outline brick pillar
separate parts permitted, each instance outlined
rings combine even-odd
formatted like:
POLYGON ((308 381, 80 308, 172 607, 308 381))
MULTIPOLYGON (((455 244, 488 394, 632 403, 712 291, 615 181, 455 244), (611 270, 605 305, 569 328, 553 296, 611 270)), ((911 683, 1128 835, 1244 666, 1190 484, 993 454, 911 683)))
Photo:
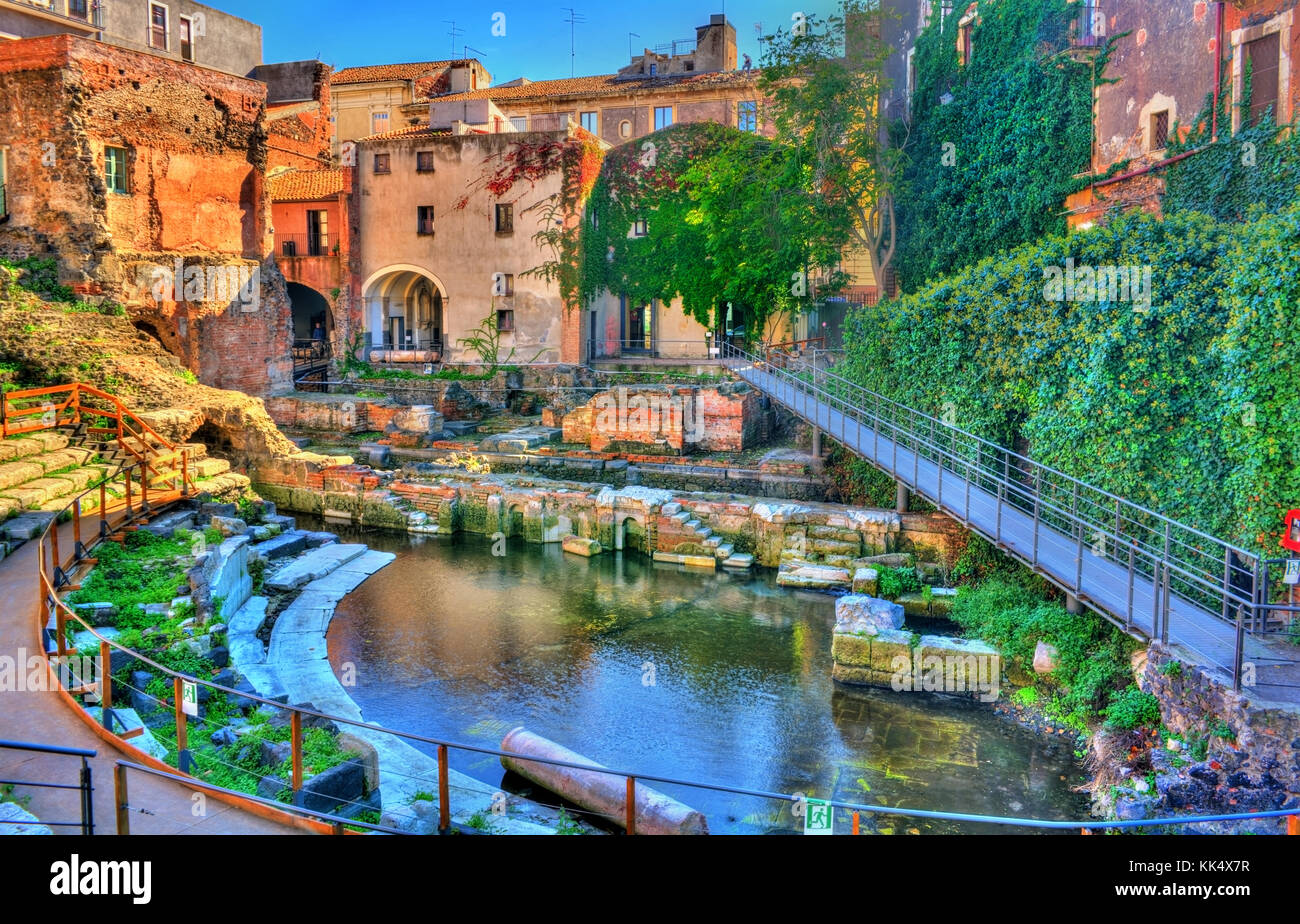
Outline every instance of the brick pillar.
POLYGON ((562 309, 562 320, 560 362, 568 364, 580 364, 584 358, 582 354, 582 322, 585 313, 579 305, 565 305, 562 309))

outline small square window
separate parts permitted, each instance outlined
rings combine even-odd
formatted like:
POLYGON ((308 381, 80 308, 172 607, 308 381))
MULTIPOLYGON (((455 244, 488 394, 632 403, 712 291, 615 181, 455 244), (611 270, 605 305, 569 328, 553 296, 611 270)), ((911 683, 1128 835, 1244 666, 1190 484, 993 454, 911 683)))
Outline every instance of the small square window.
POLYGON ((1162 151, 1167 145, 1169 134, 1169 110, 1162 110, 1151 115, 1150 136, 1150 151, 1162 151))
POLYGON ((495 208, 495 229, 497 234, 513 234, 513 204, 507 203, 498 203, 495 208))
POLYGON ((635 220, 633 227, 633 236, 638 237, 644 237, 648 235, 648 222, 645 220, 635 220))
POLYGON ((109 191, 118 194, 125 195, 129 193, 129 189, 127 177, 127 149, 116 147, 105 147, 105 180, 109 191))
POLYGON ((418 209, 418 222, 417 233, 423 235, 430 235, 434 234, 434 206, 420 206, 418 209))
POLYGON ((503 332, 510 332, 514 330, 513 310, 509 309, 504 309, 496 311, 497 326, 497 330, 503 332))
POLYGON ((752 133, 757 132, 757 101, 742 101, 738 103, 738 115, 737 126, 739 130, 752 133))
POLYGON ((434 152, 430 151, 417 152, 417 172, 423 173, 434 172, 435 168, 434 161, 434 152))
POLYGON ((379 174, 387 174, 391 172, 390 165, 390 155, 386 153, 374 155, 374 173, 379 174))
POLYGON ((500 297, 509 297, 514 295, 514 274, 497 272, 493 274, 492 285, 492 295, 500 297))
POLYGON ((598 113, 593 110, 588 112, 582 112, 580 116, 581 127, 585 130, 593 134, 598 134, 598 113))
POLYGON ((385 111, 372 113, 372 134, 380 134, 389 131, 389 113, 385 111))

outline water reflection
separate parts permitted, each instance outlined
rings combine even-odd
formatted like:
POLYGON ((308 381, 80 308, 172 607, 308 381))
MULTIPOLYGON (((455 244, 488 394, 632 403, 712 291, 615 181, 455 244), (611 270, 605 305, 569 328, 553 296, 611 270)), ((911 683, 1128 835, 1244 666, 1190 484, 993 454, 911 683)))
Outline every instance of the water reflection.
MULTIPOLYGON (((1086 818, 1086 801, 1069 790, 1082 774, 1068 747, 1045 741, 996 717, 986 706, 931 694, 845 689, 829 680, 833 598, 777 588, 771 578, 687 572, 654 564, 637 554, 582 559, 547 547, 512 543, 505 558, 490 555, 491 543, 474 536, 420 541, 396 534, 355 536, 400 557, 342 602, 329 635, 329 657, 337 673, 346 661, 357 665, 357 686, 351 690, 367 719, 417 732, 496 746, 509 728, 522 724, 598 761, 647 773, 890 805, 1073 819, 1086 818)), ((713 832, 791 829, 796 823, 787 805, 664 785, 666 791, 707 813, 713 832)), ((499 786, 503 772, 496 760, 453 752, 452 766, 499 786)), ((981 828, 883 817, 876 823, 884 830, 950 831, 981 828)))

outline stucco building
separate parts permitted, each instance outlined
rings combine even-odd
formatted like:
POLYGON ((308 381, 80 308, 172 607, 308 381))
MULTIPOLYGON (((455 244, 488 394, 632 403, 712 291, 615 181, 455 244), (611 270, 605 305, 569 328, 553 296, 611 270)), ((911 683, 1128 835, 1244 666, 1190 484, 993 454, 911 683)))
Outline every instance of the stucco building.
POLYGON ((71 34, 176 61, 182 61, 244 77, 262 62, 262 27, 206 5, 185 0, 0 0, 0 41, 57 34, 71 34))
POLYGON ((459 341, 484 330, 489 319, 500 333, 500 359, 521 362, 574 362, 579 360, 578 313, 566 306, 557 283, 529 273, 557 256, 534 236, 554 223, 568 227, 578 220, 582 204, 572 184, 580 182, 573 170, 585 170, 594 181, 593 163, 604 146, 572 124, 554 132, 491 132, 489 126, 460 123, 455 126, 423 127, 360 140, 357 150, 355 212, 359 234, 354 256, 355 289, 372 359, 403 362, 478 362, 479 352, 459 341))
POLYGON ((478 60, 463 59, 343 68, 331 76, 330 89, 333 124, 333 154, 338 158, 343 143, 371 136, 427 124, 429 99, 446 94, 477 90, 490 85, 491 75, 478 60))

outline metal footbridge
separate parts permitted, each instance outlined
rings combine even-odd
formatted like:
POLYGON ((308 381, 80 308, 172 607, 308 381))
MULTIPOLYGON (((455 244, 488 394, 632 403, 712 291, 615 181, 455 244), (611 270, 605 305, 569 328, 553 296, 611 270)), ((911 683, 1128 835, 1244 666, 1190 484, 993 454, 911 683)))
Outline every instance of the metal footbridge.
POLYGON ((1245 685, 1269 700, 1300 701, 1296 657, 1300 650, 1280 639, 1296 608, 1269 603, 1269 562, 1252 553, 978 437, 950 423, 878 395, 829 370, 786 353, 753 354, 726 344, 721 359, 732 373, 933 504, 1131 634, 1184 648, 1195 662, 1223 672, 1238 691, 1245 685))

